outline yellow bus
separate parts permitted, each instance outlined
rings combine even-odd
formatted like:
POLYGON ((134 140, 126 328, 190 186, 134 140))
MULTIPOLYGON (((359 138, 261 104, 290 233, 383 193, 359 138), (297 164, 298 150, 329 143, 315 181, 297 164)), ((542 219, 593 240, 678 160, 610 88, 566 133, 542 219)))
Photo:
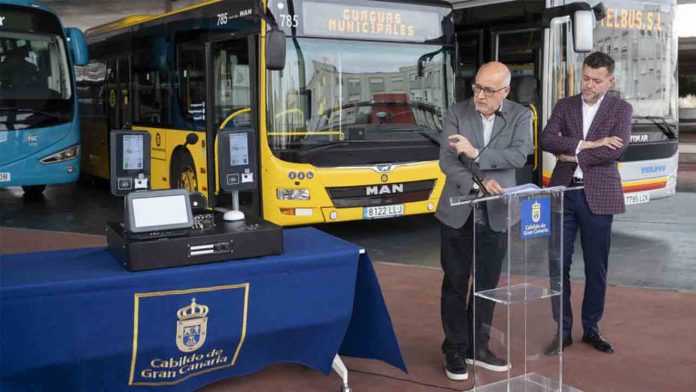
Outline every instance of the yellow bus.
POLYGON ((451 4, 440 1, 307 0, 231 1, 209 1, 161 15, 137 15, 93 28, 85 32, 93 61, 81 69, 78 89, 82 111, 83 173, 106 179, 109 174, 109 132, 113 129, 131 129, 151 133, 152 188, 184 188, 201 192, 212 206, 226 206, 230 198, 219 189, 215 138, 219 129, 251 128, 256 136, 259 187, 240 195, 244 207, 281 226, 393 217, 434 212, 443 184, 437 160, 443 113, 453 102, 454 35, 451 4))

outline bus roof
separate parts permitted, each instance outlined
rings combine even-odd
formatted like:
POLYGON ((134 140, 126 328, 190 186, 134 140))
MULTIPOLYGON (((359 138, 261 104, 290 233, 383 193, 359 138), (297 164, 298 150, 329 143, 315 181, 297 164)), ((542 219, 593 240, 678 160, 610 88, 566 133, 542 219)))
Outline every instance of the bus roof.
POLYGON ((121 19, 96 26, 86 30, 85 34, 88 38, 100 35, 106 33, 113 32, 130 27, 140 25, 154 20, 161 19, 187 11, 207 6, 212 4, 221 2, 223 0, 209 0, 161 14, 147 15, 135 15, 126 17, 121 19))
MULTIPOLYGON (((85 31, 86 38, 92 38, 104 34, 113 33, 130 27, 139 26, 150 22, 168 18, 188 11, 208 6, 214 4, 223 2, 225 0, 207 0, 199 3, 161 14, 145 15, 136 15, 127 17, 90 28, 85 31)), ((411 3, 437 5, 451 7, 450 1, 444 0, 406 0, 405 3, 411 3)), ((258 3, 262 0, 246 0, 250 4, 258 3)), ((245 0, 237 0, 236 3, 243 3, 245 0)), ((254 12, 258 12, 255 6, 253 8, 254 12)), ((399 0, 387 0, 397 2, 399 0)))

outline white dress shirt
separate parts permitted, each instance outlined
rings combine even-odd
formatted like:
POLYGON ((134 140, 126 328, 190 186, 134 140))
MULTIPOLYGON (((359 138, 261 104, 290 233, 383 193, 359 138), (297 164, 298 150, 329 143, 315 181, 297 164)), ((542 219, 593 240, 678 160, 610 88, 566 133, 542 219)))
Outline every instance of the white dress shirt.
MULTIPOLYGON (((478 154, 480 154, 480 150, 486 147, 490 141, 496 117, 495 113, 489 116, 485 116, 485 115, 479 112, 479 114, 482 120, 483 136, 483 144, 481 149, 477 150, 477 155, 474 161, 478 162, 478 154)), ((497 111, 502 111, 502 103, 497 111)))
POLYGON ((495 113, 488 117, 480 113, 482 119, 483 131, 483 147, 485 147, 490 141, 491 136, 495 120, 495 113))
MULTIPOLYGON (((583 98, 582 101, 582 105, 583 121, 582 125, 583 129, 583 140, 585 140, 589 131, 591 125, 604 97, 603 95, 594 105, 588 105, 583 98)), ((574 177, 583 178, 583 174, 579 164, 574 173, 574 177)), ((581 150, 579 142, 576 148, 575 155, 577 156, 581 150)))

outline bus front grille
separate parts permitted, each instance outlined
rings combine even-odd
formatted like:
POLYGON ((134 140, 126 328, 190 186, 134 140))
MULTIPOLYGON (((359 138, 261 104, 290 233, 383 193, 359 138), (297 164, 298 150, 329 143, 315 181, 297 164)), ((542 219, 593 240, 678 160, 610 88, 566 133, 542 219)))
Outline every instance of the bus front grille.
POLYGON ((398 183, 387 183, 345 187, 337 187, 327 188, 327 191, 333 203, 336 208, 364 207, 399 204, 428 200, 433 190, 435 179, 428 180, 398 183))

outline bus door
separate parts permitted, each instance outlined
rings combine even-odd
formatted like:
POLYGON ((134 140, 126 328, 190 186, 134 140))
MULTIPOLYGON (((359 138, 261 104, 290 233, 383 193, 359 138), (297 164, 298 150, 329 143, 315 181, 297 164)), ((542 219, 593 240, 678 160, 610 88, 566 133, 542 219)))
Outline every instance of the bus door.
POLYGON ((543 30, 538 28, 522 28, 491 32, 491 53, 493 59, 505 63, 509 68, 512 74, 511 89, 508 99, 528 107, 532 112, 532 140, 534 144, 534 151, 528 158, 527 163, 523 169, 517 171, 517 183, 532 183, 541 184, 542 169, 541 160, 541 152, 539 146, 539 137, 541 130, 541 107, 542 65, 543 61, 542 50, 542 44, 544 40, 543 30))
POLYGON ((475 76, 478 69, 484 62, 484 30, 478 28, 478 30, 458 32, 457 36, 458 48, 457 73, 455 79, 455 98, 457 102, 463 101, 473 96, 473 85, 475 81, 475 76))
POLYGON ((128 57, 121 58, 114 58, 106 60, 106 113, 107 125, 104 133, 100 132, 98 144, 106 147, 99 162, 95 173, 104 179, 109 177, 109 168, 110 134, 111 130, 126 129, 130 129, 131 123, 131 118, 129 94, 129 75, 130 69, 128 57))
MULTIPOLYGON (((258 139, 258 112, 256 103, 258 100, 256 62, 254 54, 256 43, 254 35, 250 35, 219 41, 209 42, 206 46, 209 54, 207 68, 208 81, 207 107, 210 108, 207 124, 208 140, 215 141, 218 130, 229 129, 250 128, 255 130, 258 139)), ((208 150, 208 184, 218 184, 218 175, 216 153, 217 145, 215 142, 208 150)), ((257 214, 260 212, 259 204, 258 190, 239 194, 241 204, 252 206, 250 212, 257 214)), ((229 205, 230 195, 218 194, 220 187, 211 185, 209 201, 211 205, 229 205)), ((254 153, 258 154, 258 148, 254 153)))
POLYGON ((113 129, 129 129, 131 125, 130 96, 129 92, 130 72, 129 58, 123 58, 111 59, 107 61, 107 114, 109 126, 107 128, 108 132, 113 129))

